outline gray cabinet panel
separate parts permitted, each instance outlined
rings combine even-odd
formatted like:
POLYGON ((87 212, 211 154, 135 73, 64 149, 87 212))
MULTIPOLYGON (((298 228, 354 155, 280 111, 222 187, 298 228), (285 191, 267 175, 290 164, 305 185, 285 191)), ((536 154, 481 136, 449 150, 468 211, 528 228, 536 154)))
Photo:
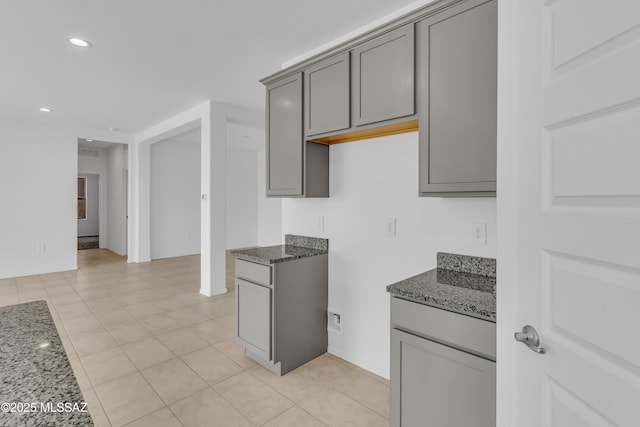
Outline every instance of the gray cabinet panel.
POLYGON ((270 266, 242 260, 236 258, 235 267, 236 277, 262 284, 269 285, 272 283, 271 278, 271 268, 270 266))
POLYGON ((496 367, 494 362, 407 333, 393 328, 391 334, 391 427, 413 427, 417 426, 450 427, 468 426, 481 427, 495 427, 495 411, 496 367))
POLYGON ((496 359, 496 324, 492 322, 405 300, 394 296, 391 300, 391 311, 392 327, 397 327, 413 334, 433 339, 453 347, 458 347, 492 360, 496 359), (446 328, 441 327, 446 324, 446 328))
POLYGON ((302 89, 302 72, 277 82, 267 87, 267 196, 303 195, 303 174, 302 89))
POLYGON ((264 286, 236 277, 236 341, 244 347, 246 355, 278 375, 282 375, 317 357, 327 351, 328 256, 326 254, 279 262, 271 267, 236 259, 236 265, 240 267, 236 272, 248 276, 253 276, 252 280, 264 280, 264 268, 271 269, 272 286, 264 286))
POLYGON ((495 195, 496 183, 497 60, 497 24, 496 1, 476 0, 459 5, 418 23, 419 99, 420 139, 420 191, 422 195, 445 193, 467 195, 495 195))
POLYGON ((267 360, 271 360, 271 289, 267 287, 245 281, 241 279, 236 279, 236 338, 252 351, 267 360))
POLYGON ((314 65, 305 70, 304 80, 305 90, 305 125, 306 135, 313 135, 347 129, 350 125, 350 113, 349 56, 349 51, 314 65))
POLYGON ((352 82, 353 98, 352 108, 353 124, 362 125, 414 114, 415 110, 414 77, 414 24, 409 24, 373 39, 360 45, 353 49, 353 61, 352 82))

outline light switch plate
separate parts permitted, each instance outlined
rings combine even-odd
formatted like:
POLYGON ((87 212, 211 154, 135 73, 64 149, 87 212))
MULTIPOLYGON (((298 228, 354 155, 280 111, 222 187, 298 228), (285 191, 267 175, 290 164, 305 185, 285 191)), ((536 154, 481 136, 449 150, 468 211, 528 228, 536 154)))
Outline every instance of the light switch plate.
POLYGON ((324 231, 324 216, 321 215, 317 217, 317 221, 316 226, 319 231, 324 231))
POLYGON ((395 237, 396 235, 396 218, 394 217, 389 217, 385 218, 385 235, 388 237, 395 237))

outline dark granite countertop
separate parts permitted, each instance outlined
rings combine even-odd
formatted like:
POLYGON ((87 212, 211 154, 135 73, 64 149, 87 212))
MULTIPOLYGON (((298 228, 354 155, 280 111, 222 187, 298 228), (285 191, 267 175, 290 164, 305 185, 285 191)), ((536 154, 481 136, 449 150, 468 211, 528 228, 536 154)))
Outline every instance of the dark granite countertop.
POLYGON ((396 296, 412 300, 416 302, 470 315, 496 322, 496 295, 495 260, 490 259, 451 254, 438 253, 438 265, 448 267, 434 269, 387 286, 387 291, 396 296), (475 274, 469 271, 479 271, 483 274, 475 274))
POLYGON ((0 379, 0 403, 2 407, 0 414, 0 426, 93 426, 92 420, 47 306, 46 301, 36 301, 0 308, 0 365, 2 369, 0 379))
POLYGON ((318 255, 323 255, 328 253, 328 240, 324 239, 301 236, 289 235, 285 235, 285 244, 272 246, 238 250, 231 252, 235 257, 242 260, 264 264, 273 264, 318 255))

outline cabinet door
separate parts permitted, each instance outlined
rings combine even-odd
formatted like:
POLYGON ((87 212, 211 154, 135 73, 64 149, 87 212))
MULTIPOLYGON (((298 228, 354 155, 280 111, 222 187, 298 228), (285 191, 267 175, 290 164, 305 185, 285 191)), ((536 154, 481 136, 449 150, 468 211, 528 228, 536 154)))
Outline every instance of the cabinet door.
POLYGON ((495 427, 496 362, 493 362, 392 328, 391 335, 391 427, 412 427, 419 426, 448 427, 470 426, 479 427, 495 427))
POLYGON ((414 28, 412 23, 403 27, 380 36, 358 46, 353 51, 353 71, 352 76, 353 98, 352 113, 354 125, 362 125, 415 114, 414 87, 414 28))
POLYGON ((306 69, 304 78, 305 88, 305 127, 307 136, 347 129, 350 125, 350 117, 349 54, 349 51, 316 64, 306 69))
POLYGON ((418 23, 419 99, 420 143, 420 191, 423 196, 429 193, 462 193, 459 195, 495 195, 496 185, 497 55, 497 24, 496 1, 476 0, 458 6, 418 23))
POLYGON ((271 360, 271 327, 272 323, 271 308, 271 288, 259 285, 236 278, 236 339, 249 350, 266 360, 271 360))
POLYGON ((267 86, 267 196, 294 196, 303 194, 303 154, 302 73, 287 78, 267 86))

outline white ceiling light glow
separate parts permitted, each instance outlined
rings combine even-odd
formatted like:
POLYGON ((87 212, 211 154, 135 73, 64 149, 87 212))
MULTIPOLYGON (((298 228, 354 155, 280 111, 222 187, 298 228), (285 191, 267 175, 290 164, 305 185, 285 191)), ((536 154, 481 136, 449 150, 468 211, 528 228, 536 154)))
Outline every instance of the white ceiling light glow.
POLYGON ((66 39, 68 40, 67 41, 73 45, 77 47, 85 48, 89 48, 93 46, 92 45, 89 41, 83 39, 71 37, 66 39))
POLYGON ((46 112, 48 113, 53 111, 52 109, 45 107, 43 107, 39 109, 42 112, 46 112))

